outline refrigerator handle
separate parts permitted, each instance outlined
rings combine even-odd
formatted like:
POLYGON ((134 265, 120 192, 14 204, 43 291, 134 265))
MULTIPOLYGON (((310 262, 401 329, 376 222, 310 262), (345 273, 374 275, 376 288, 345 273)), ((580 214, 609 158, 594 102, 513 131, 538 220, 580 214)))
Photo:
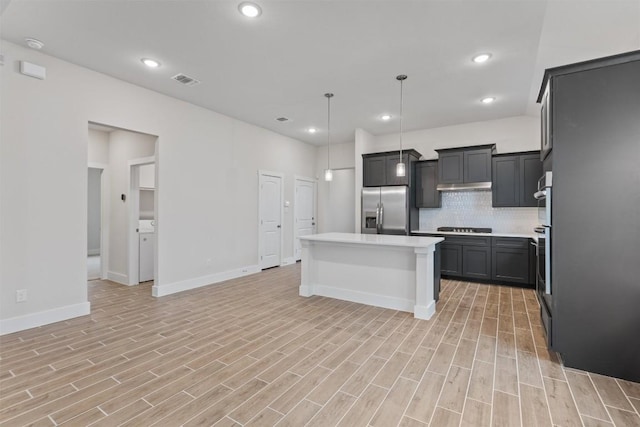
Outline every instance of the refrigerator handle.
POLYGON ((380 211, 379 218, 380 218, 379 223, 379 229, 378 233, 381 234, 382 232, 384 217, 384 205, 385 204, 381 203, 380 204, 379 213, 380 211))
POLYGON ((380 232, 379 231, 380 217, 380 203, 377 203, 376 208, 376 233, 380 232))

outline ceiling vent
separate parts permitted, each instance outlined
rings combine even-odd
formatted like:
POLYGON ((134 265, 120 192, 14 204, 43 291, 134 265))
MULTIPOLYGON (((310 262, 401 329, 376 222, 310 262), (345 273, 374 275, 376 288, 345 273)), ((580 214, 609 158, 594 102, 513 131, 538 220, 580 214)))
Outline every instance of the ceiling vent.
POLYGON ((178 74, 172 77, 172 79, 186 86, 194 86, 201 83, 200 81, 194 78, 181 73, 178 74))
POLYGON ((286 117, 279 117, 275 119, 276 121, 283 122, 288 122, 292 120, 286 117))

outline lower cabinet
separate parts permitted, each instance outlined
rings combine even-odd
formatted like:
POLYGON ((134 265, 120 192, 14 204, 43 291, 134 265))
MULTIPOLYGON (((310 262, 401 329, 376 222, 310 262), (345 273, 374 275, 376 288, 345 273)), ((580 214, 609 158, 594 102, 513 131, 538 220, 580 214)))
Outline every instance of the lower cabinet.
POLYGON ((529 239, 515 238, 508 238, 494 237, 492 240, 492 279, 498 281, 502 281, 527 285, 532 283, 531 277, 534 270, 534 265, 532 264, 531 247, 529 243, 529 239))
POLYGON ((440 244, 441 274, 445 275, 462 276, 462 245, 448 243, 446 241, 440 244))
POLYGON ((437 235, 445 238, 445 241, 439 244, 439 259, 440 271, 441 275, 471 280, 490 281, 517 284, 529 287, 535 284, 535 255, 528 238, 469 236, 461 236, 437 235))
POLYGON ((491 279, 491 247, 473 246, 463 246, 463 270, 462 274, 464 277, 471 278, 484 279, 486 280, 491 279))

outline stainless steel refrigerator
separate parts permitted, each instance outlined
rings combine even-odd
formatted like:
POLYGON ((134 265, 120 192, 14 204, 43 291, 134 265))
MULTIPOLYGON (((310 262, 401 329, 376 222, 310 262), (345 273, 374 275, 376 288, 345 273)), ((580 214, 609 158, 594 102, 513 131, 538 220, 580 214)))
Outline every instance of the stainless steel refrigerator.
POLYGON ((384 187, 366 187, 362 189, 362 203, 361 232, 364 234, 385 234, 408 235, 413 227, 417 226, 417 210, 411 207, 410 192, 408 186, 388 186, 384 187))

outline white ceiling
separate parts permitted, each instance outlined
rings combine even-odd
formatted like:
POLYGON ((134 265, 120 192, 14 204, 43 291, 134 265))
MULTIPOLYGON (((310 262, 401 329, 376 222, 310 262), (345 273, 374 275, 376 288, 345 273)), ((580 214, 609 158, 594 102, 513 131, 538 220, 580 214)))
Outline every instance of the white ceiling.
POLYGON ((381 122, 378 117, 385 112, 397 116, 399 108, 399 85, 394 76, 406 73, 404 130, 412 130, 537 113, 535 102, 544 68, 640 49, 640 0, 571 0, 567 1, 519 0, 416 1, 334 0, 256 0, 263 8, 263 16, 253 20, 241 16, 236 8, 241 1, 213 0, 134 1, 120 0, 2 0, 1 38, 24 46, 24 37, 34 37, 46 43, 43 52, 106 74, 178 98, 306 142, 326 144, 326 91, 336 93, 332 101, 332 143, 353 141, 355 128, 363 128, 374 134, 395 133, 399 128, 399 121, 381 122), (180 72, 203 81, 199 86, 185 87, 169 78, 180 72), (492 52, 493 58, 483 66, 472 63, 470 58, 478 52, 492 52), (150 71, 139 62, 142 57, 158 59, 163 66, 150 71), (488 106, 478 102, 484 96, 496 96, 498 101, 488 106), (313 136, 305 131, 310 125, 321 130, 313 136), (282 115, 293 120, 286 124, 274 120, 282 115))

